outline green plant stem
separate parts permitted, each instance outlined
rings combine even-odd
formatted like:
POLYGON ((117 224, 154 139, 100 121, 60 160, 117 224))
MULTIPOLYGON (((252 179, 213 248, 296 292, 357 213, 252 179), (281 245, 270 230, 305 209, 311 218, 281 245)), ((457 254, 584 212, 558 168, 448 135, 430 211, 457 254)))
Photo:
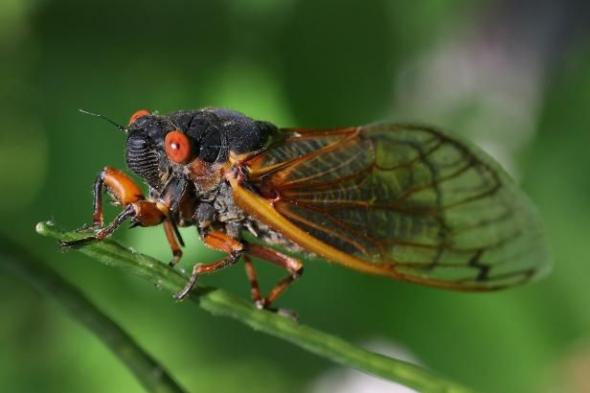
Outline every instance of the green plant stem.
MULTIPOLYGON (((255 329, 286 340, 311 352, 343 365, 399 383, 422 392, 466 393, 471 391, 415 365, 368 351, 336 337, 272 312, 258 310, 249 303, 223 290, 207 287, 197 287, 188 299, 215 315, 231 317, 255 329)), ((158 287, 174 293, 183 287, 188 277, 157 260, 126 248, 111 240, 92 243, 78 250, 108 265, 125 269, 150 281, 158 287)), ((76 240, 86 235, 74 232, 62 232, 50 223, 39 223, 36 228, 38 233, 61 240, 76 240)))
POLYGON ((20 246, 0 236, 0 267, 29 283, 41 293, 49 295, 65 308, 71 315, 91 331, 109 347, 112 351, 132 372, 147 391, 155 393, 182 393, 186 392, 174 380, 161 365, 136 343, 134 339, 96 306, 79 290, 65 280, 48 266, 33 256, 20 246))

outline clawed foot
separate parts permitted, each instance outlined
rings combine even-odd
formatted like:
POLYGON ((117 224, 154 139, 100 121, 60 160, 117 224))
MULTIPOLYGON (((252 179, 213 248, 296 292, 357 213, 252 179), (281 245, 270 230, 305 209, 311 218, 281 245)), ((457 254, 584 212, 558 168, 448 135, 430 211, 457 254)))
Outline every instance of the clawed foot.
POLYGON ((169 267, 174 268, 179 262, 181 258, 181 255, 176 255, 169 261, 168 265, 169 267))
POLYGON ((182 290, 178 292, 173 295, 173 298, 178 301, 182 301, 186 299, 193 288, 195 286, 190 286, 186 285, 182 290))
POLYGON ((75 240, 67 241, 59 241, 60 248, 64 250, 77 249, 98 240, 96 235, 101 228, 100 224, 96 223, 92 224, 85 224, 81 227, 72 232, 79 233, 89 234, 90 236, 83 238, 75 240))
MULTIPOLYGON (((253 302, 257 309, 272 312, 284 317, 288 318, 296 322, 300 319, 298 313, 293 310, 281 308, 275 308, 271 306, 267 299, 260 299, 253 302)), ((199 274, 194 272, 199 270, 196 266, 194 270, 193 268, 193 273, 182 290, 174 294, 174 299, 178 301, 185 300, 190 294, 196 285, 198 278, 199 274)))
POLYGON ((183 289, 176 293, 173 296, 175 300, 181 301, 187 298, 192 290, 195 286, 197 282, 198 276, 197 269, 198 271, 198 265, 195 265, 195 267, 192 274, 190 278, 183 289))
POLYGON ((293 310, 282 308, 275 308, 271 306, 267 299, 260 299, 255 301, 254 302, 255 306, 260 310, 264 310, 272 312, 284 317, 288 318, 296 322, 299 320, 299 316, 297 312, 293 310))
POLYGON ((75 249, 77 249, 98 240, 96 237, 92 236, 93 237, 88 237, 80 239, 69 241, 59 241, 60 248, 64 250, 75 249))

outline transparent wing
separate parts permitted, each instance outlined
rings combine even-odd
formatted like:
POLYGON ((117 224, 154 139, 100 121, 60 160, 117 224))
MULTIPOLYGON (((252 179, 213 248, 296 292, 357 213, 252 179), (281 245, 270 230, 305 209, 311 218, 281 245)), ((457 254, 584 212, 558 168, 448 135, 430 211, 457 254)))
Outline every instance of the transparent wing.
MULTIPOLYGON (((485 153, 479 149, 437 130, 413 125, 382 124, 354 128, 318 131, 310 130, 282 130, 281 140, 249 160, 248 186, 262 199, 272 199, 272 214, 255 214, 294 242, 304 243, 306 248, 335 262, 357 269, 423 284, 462 290, 489 290, 517 284, 528 280, 546 270, 549 264, 539 220, 530 202, 503 170, 485 153)), ((251 211, 261 205, 255 205, 242 206, 251 211)))

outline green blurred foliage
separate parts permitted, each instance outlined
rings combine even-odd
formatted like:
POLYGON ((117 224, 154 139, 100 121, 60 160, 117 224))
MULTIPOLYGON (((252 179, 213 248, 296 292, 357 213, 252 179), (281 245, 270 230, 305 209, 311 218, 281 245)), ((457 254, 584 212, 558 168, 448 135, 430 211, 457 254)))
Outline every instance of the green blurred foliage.
MULTIPOLYGON (((235 323, 192 310, 137 280, 98 265, 77 254, 58 252, 56 245, 33 234, 33 225, 47 217, 70 229, 90 220, 92 181, 104 164, 124 168, 124 136, 106 123, 78 114, 78 107, 104 113, 124 123, 133 110, 144 107, 164 111, 222 105, 285 126, 332 126, 365 123, 391 116, 396 77, 406 62, 435 45, 438 38, 469 22, 471 13, 486 6, 486 2, 424 0, 416 2, 299 0, 234 2, 190 1, 160 2, 4 0, 0 5, 0 25, 2 124, 0 132, 1 231, 34 251, 80 287, 152 353, 191 391, 255 392, 297 392, 308 389, 315 378, 335 366, 277 339, 253 332, 235 323)), ((540 392, 546 384, 564 386, 568 373, 563 367, 575 346, 590 342, 590 312, 586 303, 590 295, 587 241, 590 216, 587 147, 590 143, 590 45, 582 39, 546 77, 536 135, 522 156, 517 157, 524 185, 544 217, 555 261, 554 274, 540 283, 499 293, 471 295, 444 292, 362 275, 323 263, 309 262, 305 276, 279 302, 298 311, 304 322, 360 343, 377 338, 401 345, 428 367, 483 392, 540 392)), ((0 385, 5 392, 111 391, 142 392, 140 385, 103 346, 53 304, 10 277, 0 275, 0 385)), ((161 228, 124 230, 115 237, 137 249, 166 260, 170 257, 161 228)), ((202 280, 248 296, 248 284, 240 266, 202 280)), ((213 256, 201 247, 192 228, 182 230, 188 245, 184 260, 185 267, 213 256)), ((262 283, 268 286, 281 272, 262 268, 262 283)))

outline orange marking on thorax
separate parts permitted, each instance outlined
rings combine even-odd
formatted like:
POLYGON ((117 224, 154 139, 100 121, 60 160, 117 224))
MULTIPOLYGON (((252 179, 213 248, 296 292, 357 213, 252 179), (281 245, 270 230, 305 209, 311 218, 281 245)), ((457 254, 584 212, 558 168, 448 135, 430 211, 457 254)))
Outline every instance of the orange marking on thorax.
POLYGON ((191 162, 189 169, 189 175, 194 182, 199 185, 202 190, 209 190, 215 188, 220 182, 222 177, 221 173, 223 168, 218 164, 209 164, 199 159, 196 159, 191 162))

